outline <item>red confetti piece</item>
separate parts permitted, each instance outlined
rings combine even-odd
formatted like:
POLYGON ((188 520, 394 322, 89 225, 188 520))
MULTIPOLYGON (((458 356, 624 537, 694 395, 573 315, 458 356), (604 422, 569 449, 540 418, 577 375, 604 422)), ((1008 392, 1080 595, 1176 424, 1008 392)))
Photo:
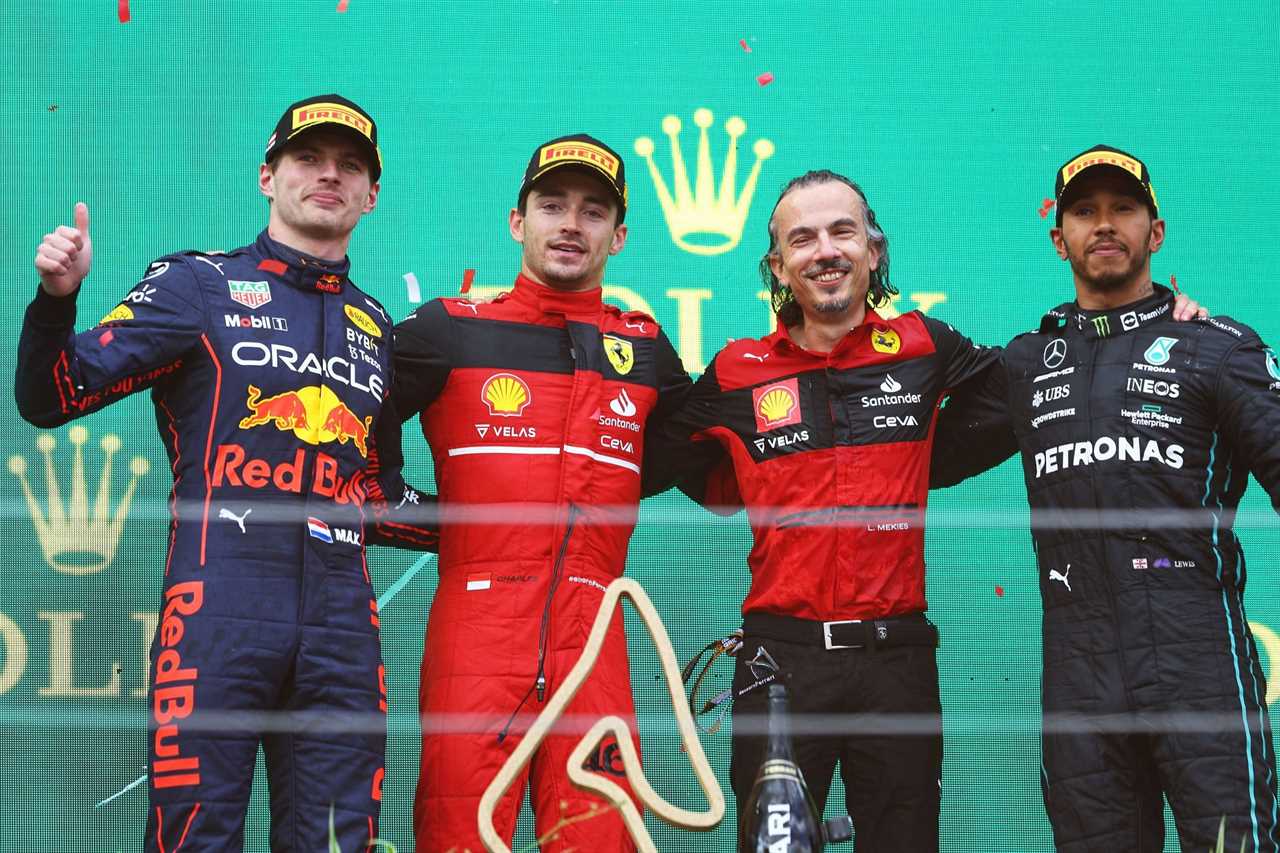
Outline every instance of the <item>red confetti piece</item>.
POLYGON ((766 86, 774 81, 774 75, 770 72, 764 72, 757 77, 756 80, 761 87, 766 86))
POLYGON ((1044 198, 1041 207, 1039 210, 1039 215, 1042 219, 1047 218, 1048 213, 1056 205, 1053 199, 1044 198))
POLYGON ((1170 282, 1171 286, 1175 293, 1180 293, 1176 280, 1176 276, 1170 275, 1170 282))
POLYGON ((347 12, 349 0, 339 0, 337 7, 337 13, 343 13, 347 12))
POLYGON ((475 275, 475 269, 466 269, 464 272, 463 280, 460 292, 464 294, 470 291, 475 275))
POLYGON ((997 597, 1003 597, 1004 593, 1004 588, 999 585, 995 585, 995 593, 997 597))
POLYGON ((121 23, 126 23, 130 21, 130 15, 129 0, 118 0, 118 18, 121 23))
POLYGON ((745 38, 740 40, 740 45, 744 51, 748 53, 752 52, 751 47, 747 43, 745 38))
POLYGON ((114 337, 113 331, 108 330, 98 337, 100 347, 105 347, 111 343, 114 337))

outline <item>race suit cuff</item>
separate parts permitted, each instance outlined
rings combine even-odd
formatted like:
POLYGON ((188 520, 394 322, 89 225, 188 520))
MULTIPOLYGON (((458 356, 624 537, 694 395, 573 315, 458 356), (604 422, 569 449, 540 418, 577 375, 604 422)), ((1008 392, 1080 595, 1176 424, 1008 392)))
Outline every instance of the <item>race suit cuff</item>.
POLYGON ((38 286, 36 296, 27 308, 30 321, 43 327, 54 328, 74 327, 76 315, 76 302, 80 288, 66 296, 58 297, 48 294, 42 286, 38 286))

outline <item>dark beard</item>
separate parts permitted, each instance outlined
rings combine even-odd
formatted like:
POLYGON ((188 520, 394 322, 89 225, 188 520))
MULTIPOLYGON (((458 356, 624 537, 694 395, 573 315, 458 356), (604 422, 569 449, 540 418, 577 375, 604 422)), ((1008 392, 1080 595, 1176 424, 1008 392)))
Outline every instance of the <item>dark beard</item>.
POLYGON ((1151 253, 1147 250, 1150 240, 1150 229, 1147 236, 1142 242, 1139 252, 1129 252, 1129 262, 1123 270, 1116 272, 1108 272, 1097 275, 1092 274, 1087 270, 1087 258, 1078 258, 1068 251, 1068 258, 1071 268, 1078 279, 1083 282, 1090 291, 1101 294, 1112 293, 1123 290, 1132 284, 1135 277, 1148 261, 1151 253))
POLYGON ((847 296, 830 300, 823 302, 819 302, 814 305, 814 309, 817 313, 826 314, 837 314, 845 311, 852 305, 852 296, 847 296))

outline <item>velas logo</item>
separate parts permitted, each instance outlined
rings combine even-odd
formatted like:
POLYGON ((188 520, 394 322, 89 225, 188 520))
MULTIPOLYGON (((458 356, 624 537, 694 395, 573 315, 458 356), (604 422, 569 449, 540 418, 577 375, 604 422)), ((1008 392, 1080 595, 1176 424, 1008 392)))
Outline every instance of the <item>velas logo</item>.
POLYGON ((634 151, 645 159, 673 242, 685 252, 702 255, 715 255, 729 252, 739 244, 763 162, 775 153, 775 147, 769 139, 758 138, 751 148, 756 158, 745 181, 739 184, 737 170, 738 139, 745 133, 747 125, 742 118, 733 115, 724 124, 728 152, 718 189, 716 185, 717 168, 712 159, 708 131, 713 122, 712 110, 700 108, 693 113, 693 122, 699 129, 696 160, 697 170, 691 185, 679 139, 682 123, 676 115, 667 115, 662 121, 662 131, 669 138, 673 168, 670 189, 654 161, 655 142, 645 135, 634 141, 634 151), (734 195, 740 184, 743 190, 734 195))
POLYGON ((339 122, 354 129, 372 141, 371 122, 367 117, 342 105, 333 103, 314 103, 294 110, 292 116, 292 136, 299 131, 320 122, 339 122))
POLYGON ((873 349, 878 352, 888 354, 897 354, 901 348, 901 339, 897 332, 891 329, 881 329, 877 328, 872 330, 871 341, 873 349))
POLYGON ((798 382, 795 377, 781 382, 773 383, 753 389, 753 409, 758 432, 765 432, 801 422, 801 411, 799 403, 798 382))
POLYGON ((74 576, 89 575, 105 569, 114 559, 132 499, 140 479, 149 472, 150 462, 143 456, 133 456, 129 463, 130 478, 113 512, 111 507, 113 459, 123 446, 118 435, 108 433, 98 442, 102 452, 99 480, 92 491, 85 475, 86 467, 83 449, 89 438, 88 429, 78 424, 68 429, 68 439, 74 449, 68 490, 60 481, 53 454, 57 444, 53 433, 41 433, 36 439, 36 445, 43 458, 45 506, 37 501, 27 477, 27 459, 21 455, 11 455, 8 460, 9 471, 18 479, 45 561, 55 571, 74 576), (60 495, 69 493, 71 499, 65 503, 60 495), (90 507, 90 494, 97 496, 90 507))
POLYGON ((367 441, 373 416, 366 416, 362 421, 328 386, 308 386, 262 398, 260 389, 251 383, 248 387, 246 406, 251 413, 239 421, 240 429, 249 429, 270 423, 282 431, 292 431, 296 437, 312 445, 335 442, 342 444, 352 442, 362 457, 367 457, 367 441))
POLYGON ((603 345, 607 359, 619 375, 627 375, 634 365, 634 347, 630 341, 610 335, 603 335, 603 345))
POLYGON ((120 304, 110 312, 100 319, 98 325, 105 325, 109 323, 126 321, 134 319, 134 313, 126 304, 120 304))
POLYGON ((506 417, 519 417, 532 401, 531 389, 523 379, 511 373, 500 373, 490 376, 481 387, 481 398, 488 408, 491 415, 506 417))
POLYGON ((229 293, 232 300, 251 309, 255 309, 270 302, 272 298, 269 283, 265 281, 242 281, 228 280, 229 293))
POLYGON ((1158 337, 1147 349, 1144 353, 1144 360, 1149 364, 1158 366, 1166 364, 1170 359, 1170 350, 1178 343, 1179 339, 1168 337, 1158 337))
POLYGON ((619 168, 619 161, 602 148, 582 141, 573 141, 555 143, 544 146, 539 153, 539 170, 552 164, 567 161, 576 161, 592 166, 608 174, 616 181, 619 168))
POLYGON ((356 307, 348 304, 344 306, 344 312, 349 320, 362 331, 373 337, 378 338, 382 337, 382 331, 367 313, 356 307))
POLYGON ((1141 181, 1142 177, 1142 169, 1139 163, 1131 158, 1109 152, 1090 152, 1074 159, 1062 168, 1062 178, 1064 186, 1085 168, 1096 165, 1111 165, 1119 167, 1129 172, 1136 178, 1141 181))

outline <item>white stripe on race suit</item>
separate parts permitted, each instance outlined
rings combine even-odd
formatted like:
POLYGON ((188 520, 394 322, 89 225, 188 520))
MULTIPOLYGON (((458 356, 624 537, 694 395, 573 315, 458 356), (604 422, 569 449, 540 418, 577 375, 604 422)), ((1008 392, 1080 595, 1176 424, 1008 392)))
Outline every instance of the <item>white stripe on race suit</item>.
POLYGON ((452 448, 448 451, 448 456, 457 456, 485 454, 532 455, 558 455, 562 451, 558 447, 537 447, 490 445, 477 445, 452 448))
MULTIPOLYGON (((474 445, 450 448, 448 452, 448 456, 458 456, 488 454, 527 455, 559 455, 563 449, 554 447, 534 447, 499 445, 474 445)), ((624 468, 638 474, 640 473, 639 466, 627 460, 599 453, 583 447, 564 445, 563 452, 586 456, 595 461, 624 468)))
POLYGON ((564 452, 587 456, 595 461, 620 467, 630 470, 637 474, 641 474, 638 466, 630 461, 619 458, 598 453, 588 448, 574 446, 568 445, 564 445, 564 452))

